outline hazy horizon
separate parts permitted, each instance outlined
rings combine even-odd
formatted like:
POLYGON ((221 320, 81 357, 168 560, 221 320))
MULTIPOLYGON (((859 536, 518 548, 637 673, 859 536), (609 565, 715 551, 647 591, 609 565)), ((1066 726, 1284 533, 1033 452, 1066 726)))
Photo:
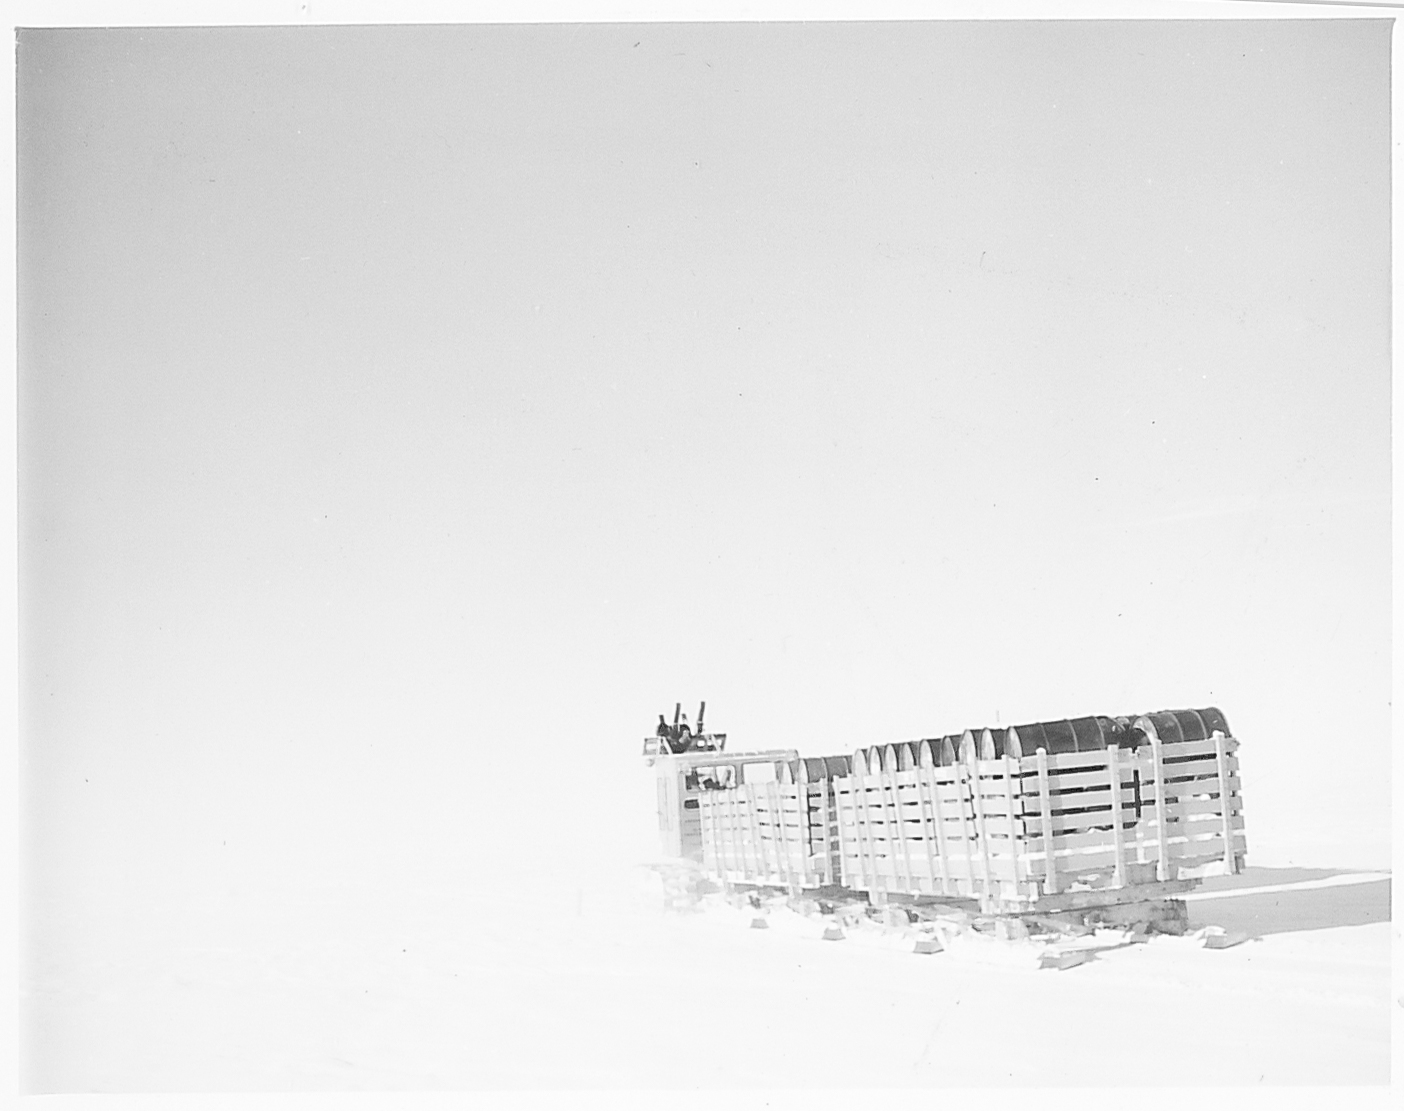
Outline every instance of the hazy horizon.
POLYGON ((994 723, 1218 705, 1240 737, 1250 863, 1373 868, 1390 862, 1390 22, 1369 20, 22 30, 18 37, 19 496, 22 848, 26 904, 47 923, 32 952, 58 962, 95 938, 91 924, 138 890, 177 903, 213 886, 522 874, 630 863, 653 818, 637 749, 659 713, 702 700, 735 749, 786 746, 820 754, 994 723))

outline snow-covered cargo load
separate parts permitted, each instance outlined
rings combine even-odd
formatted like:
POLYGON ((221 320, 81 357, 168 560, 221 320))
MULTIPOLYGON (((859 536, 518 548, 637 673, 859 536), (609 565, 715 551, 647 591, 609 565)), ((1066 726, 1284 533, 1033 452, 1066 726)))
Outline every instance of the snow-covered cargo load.
POLYGON ((928 757, 908 767, 893 748, 855 758, 852 775, 834 780, 843 885, 880 900, 891 895, 977 898, 987 910, 1061 909, 1091 902, 1083 893, 1121 891, 1149 900, 1187 890, 1201 875, 1240 872, 1247 852, 1236 739, 1216 727, 1207 738, 1167 726, 1177 718, 1167 713, 1132 718, 1125 747, 1019 755, 1019 740, 996 756, 989 736, 965 735, 958 758, 945 766, 928 757))
POLYGON ((726 883, 784 887, 795 892, 840 884, 843 872, 837 810, 834 798, 834 779, 849 772, 849 757, 801 758, 792 753, 787 760, 777 762, 771 778, 758 782, 744 782, 730 789, 703 792, 698 796, 703 869, 726 883))
POLYGON ((989 913, 1052 913, 1100 904, 1162 899, 1186 891, 1203 875, 1240 872, 1247 852, 1236 747, 1222 712, 1212 708, 1113 718, 1087 718, 1006 728, 860 750, 851 758, 776 760, 770 781, 713 784, 695 797, 704 871, 726 883, 805 889, 841 886, 880 904, 889 898, 975 900, 989 913))

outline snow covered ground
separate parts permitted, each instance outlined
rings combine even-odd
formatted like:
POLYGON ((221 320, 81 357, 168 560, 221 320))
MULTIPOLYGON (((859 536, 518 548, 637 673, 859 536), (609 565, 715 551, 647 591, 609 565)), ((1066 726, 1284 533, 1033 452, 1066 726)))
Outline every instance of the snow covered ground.
POLYGON ((162 904, 154 891, 135 892, 100 923, 52 920, 25 986, 27 1090, 55 1092, 681 1088, 785 1089, 823 1087, 1388 1084, 1390 1077, 1390 881, 1387 874, 1252 868, 1244 876, 1207 880, 1191 903, 1192 923, 1248 931, 1251 941, 1217 952, 1174 937, 1102 952, 1089 964, 1061 972, 909 952, 872 934, 829 943, 804 919, 753 931, 746 916, 724 910, 682 917, 661 912, 650 875, 634 868, 509 890, 497 881, 429 884, 412 870, 378 882, 223 888, 162 904))

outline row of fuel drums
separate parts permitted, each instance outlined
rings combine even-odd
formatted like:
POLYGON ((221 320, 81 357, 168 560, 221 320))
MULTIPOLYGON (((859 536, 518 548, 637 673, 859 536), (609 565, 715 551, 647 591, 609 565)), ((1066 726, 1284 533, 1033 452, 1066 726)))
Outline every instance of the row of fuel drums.
POLYGON ((1212 707, 1201 709, 1169 710, 1146 714, 1117 717, 1095 716, 1004 727, 967 730, 963 733, 860 749, 854 756, 802 758, 790 761, 781 774, 784 781, 810 781, 849 775, 855 765, 864 770, 898 771, 923 766, 945 766, 977 759, 1001 759, 1005 754, 1017 759, 1043 748, 1049 755, 1105 750, 1114 745, 1124 749, 1135 749, 1149 741, 1152 730, 1161 743, 1173 744, 1210 739, 1215 732, 1232 736, 1222 711, 1212 707))

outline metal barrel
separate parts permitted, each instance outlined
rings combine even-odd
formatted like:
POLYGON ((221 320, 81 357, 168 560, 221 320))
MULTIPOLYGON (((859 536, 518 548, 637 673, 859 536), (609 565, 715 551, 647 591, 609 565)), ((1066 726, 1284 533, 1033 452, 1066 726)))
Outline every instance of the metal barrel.
POLYGON ((933 762, 937 766, 949 766, 955 762, 955 753, 959 750, 960 734, 954 734, 930 739, 928 744, 934 758, 933 762))
MULTIPOLYGON (((1210 739, 1215 731, 1222 732, 1226 737, 1232 735, 1225 717, 1217 707, 1210 707, 1201 709, 1167 710, 1135 716, 1147 718, 1154 727, 1161 742, 1170 744, 1210 739)), ((1138 744, 1145 740, 1142 731, 1134 728, 1128 731, 1138 744)))
POLYGON ((1077 751, 1105 750, 1113 744, 1120 744, 1119 731, 1112 719, 1099 716, 1071 719, 1070 725, 1076 738, 1077 751))
MULTIPOLYGON (((1010 727, 981 727, 933 738, 863 747, 850 756, 805 758, 805 773, 810 781, 852 774, 855 767, 867 774, 905 770, 926 766, 950 766, 962 757, 962 748, 975 759, 1032 756, 1040 747, 1051 755, 1105 750, 1114 744, 1123 749, 1135 749, 1147 739, 1132 723, 1143 716, 1153 724, 1162 742, 1170 744, 1209 739, 1215 731, 1232 736, 1227 720, 1217 707, 1198 709, 1166 710, 1152 713, 1120 716, 1099 715, 1029 723, 1010 727)), ((798 778, 797 760, 790 762, 791 778, 798 778)))
POLYGON ((1186 740, 1181 729, 1181 723, 1172 712, 1161 711, 1142 715, 1152 723, 1162 743, 1181 743, 1186 740))
MULTIPOLYGON (((1029 756, 1042 747, 1049 755, 1106 750, 1111 744, 1124 745, 1128 742, 1128 727, 1109 716, 1090 716, 1081 718, 1028 723, 1012 727, 1017 737, 1020 755, 1029 756)), ((1008 747, 1008 730, 1004 730, 1005 748, 1008 747)), ((997 739, 1001 731, 993 731, 997 739)))
POLYGON ((851 758, 846 756, 827 756, 825 757, 803 757, 786 761, 782 765, 782 782, 817 782, 821 780, 849 775, 851 766, 851 758))
POLYGON ((1022 751, 1031 754, 1041 748, 1050 753, 1058 750, 1053 749, 1041 723, 1034 722, 1013 727, 1016 731, 1022 751))
MULTIPOLYGON (((1079 739, 1071 721, 1064 720, 1040 723, 1049 742, 1049 752, 1077 752, 1086 750, 1078 743, 1079 739)), ((1092 738, 1086 738, 1090 742, 1089 749, 1097 747, 1092 738)))
POLYGON ((926 744, 931 753, 933 766, 947 766, 946 748, 949 738, 945 737, 929 738, 926 744))
MULTIPOLYGON (((879 769, 884 772, 906 771, 921 765, 921 746, 929 742, 923 741, 908 741, 869 746, 858 749, 854 756, 861 754, 863 767, 870 769, 872 774, 876 774, 879 769)), ((940 742, 931 742, 934 751, 939 752, 935 746, 940 742)))
POLYGON ((1000 758, 1004 756, 1008 750, 1009 727, 993 727, 980 730, 982 759, 1000 758), (990 744, 985 744, 987 737, 990 744))

